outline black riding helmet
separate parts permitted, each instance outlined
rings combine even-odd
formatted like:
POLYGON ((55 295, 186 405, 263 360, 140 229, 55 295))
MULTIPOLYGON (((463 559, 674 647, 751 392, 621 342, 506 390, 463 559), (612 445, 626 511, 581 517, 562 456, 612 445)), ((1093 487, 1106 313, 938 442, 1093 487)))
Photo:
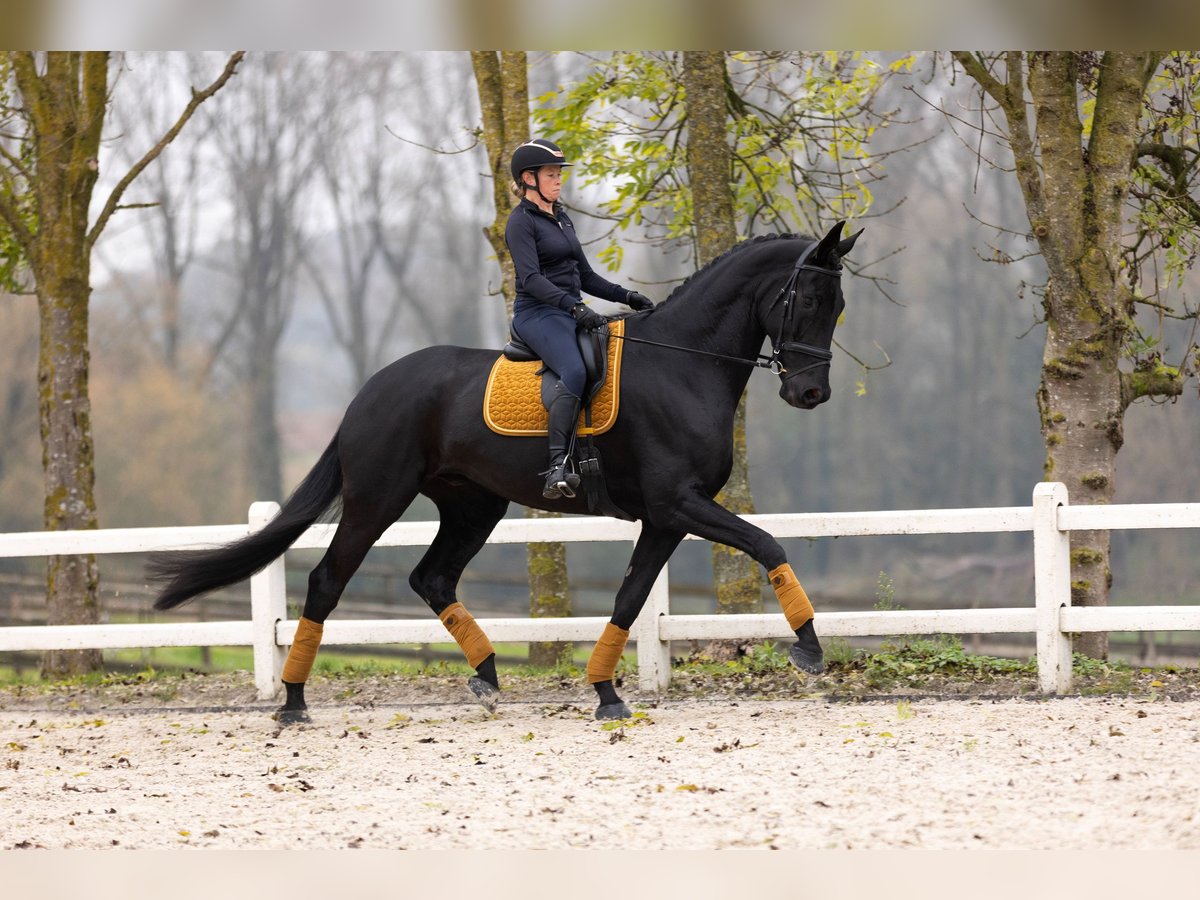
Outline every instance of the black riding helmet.
POLYGON ((512 155, 510 167, 513 179, 516 183, 521 184, 521 173, 526 170, 539 168, 545 165, 569 166, 574 164, 567 161, 563 152, 558 146, 549 140, 538 138, 523 144, 516 149, 512 155))
MULTIPOLYGON (((557 145, 547 139, 537 138, 521 145, 514 152, 511 159, 510 168, 513 180, 518 185, 524 186, 521 173, 528 170, 535 170, 546 165, 569 166, 574 164, 567 161, 563 152, 557 145)), ((541 195, 540 191, 535 184, 534 189, 541 195)))

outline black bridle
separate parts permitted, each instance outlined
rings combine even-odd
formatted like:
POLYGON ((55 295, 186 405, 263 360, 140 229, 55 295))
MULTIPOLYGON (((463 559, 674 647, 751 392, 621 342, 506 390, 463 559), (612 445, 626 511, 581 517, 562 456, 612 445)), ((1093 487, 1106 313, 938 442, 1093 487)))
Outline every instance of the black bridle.
POLYGON ((802 271, 811 271, 840 278, 842 270, 840 266, 835 269, 810 264, 808 260, 820 243, 815 241, 805 249, 797 260, 789 277, 766 311, 768 315, 782 299, 784 306, 777 335, 772 338, 772 351, 770 355, 759 354, 754 360, 657 342, 625 335, 609 335, 627 341, 717 358, 738 363, 767 369, 780 377, 783 381, 809 370, 831 364, 832 352, 823 348, 797 341, 783 341, 783 334, 790 319, 799 276, 802 271), (783 352, 807 354, 817 360, 797 369, 787 369, 782 362, 783 352))
POLYGON ((767 310, 767 315, 783 299, 783 309, 777 334, 772 340, 772 354, 768 357, 760 356, 756 365, 762 365, 784 380, 818 367, 830 365, 832 354, 830 350, 797 341, 783 341, 783 335, 791 317, 792 306, 796 298, 796 288, 801 271, 813 271, 841 279, 841 267, 834 269, 818 266, 807 261, 818 246, 818 241, 808 246, 797 260, 787 281, 767 310), (781 362, 783 352, 804 353, 817 360, 797 369, 786 369, 781 362))

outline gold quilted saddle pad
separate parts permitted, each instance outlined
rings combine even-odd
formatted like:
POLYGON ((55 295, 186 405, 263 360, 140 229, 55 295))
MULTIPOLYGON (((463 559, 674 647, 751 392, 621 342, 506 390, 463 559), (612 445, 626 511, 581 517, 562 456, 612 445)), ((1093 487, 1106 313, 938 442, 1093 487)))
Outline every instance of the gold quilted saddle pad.
MULTIPOLYGON (((535 374, 543 365, 542 361, 514 362, 501 355, 492 367, 486 387, 483 410, 485 422, 492 431, 507 436, 546 436, 548 415, 541 401, 541 377, 535 374)), ((623 335, 625 322, 619 318, 609 323, 609 337, 607 351, 607 378, 591 402, 593 426, 589 428, 585 425, 582 411, 578 423, 578 435, 601 434, 612 428, 617 418, 619 402, 620 375, 623 341, 610 335, 623 335)))

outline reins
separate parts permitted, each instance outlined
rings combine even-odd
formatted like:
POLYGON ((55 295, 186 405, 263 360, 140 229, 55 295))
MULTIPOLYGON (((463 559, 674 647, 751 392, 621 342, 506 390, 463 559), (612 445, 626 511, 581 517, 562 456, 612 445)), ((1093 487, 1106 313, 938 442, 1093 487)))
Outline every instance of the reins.
POLYGON ((671 349, 698 355, 702 355, 742 364, 770 369, 777 374, 771 357, 761 355, 754 360, 706 351, 695 348, 690 348, 632 337, 628 335, 612 333, 608 336, 626 341, 644 344, 666 349, 671 349))
POLYGON ((779 376, 784 381, 811 369, 830 364, 832 357, 832 351, 797 341, 783 342, 784 330, 790 319, 792 306, 796 296, 796 286, 801 271, 813 271, 840 278, 841 268, 831 269, 806 262, 820 242, 814 241, 804 251, 797 260, 788 279, 768 308, 768 313, 783 299, 784 307, 777 335, 772 338, 772 351, 770 355, 759 354, 754 360, 623 335, 613 334, 609 336, 623 340, 710 357, 766 369, 779 376), (816 361, 797 369, 789 370, 782 365, 782 352, 802 353, 814 357, 816 361))

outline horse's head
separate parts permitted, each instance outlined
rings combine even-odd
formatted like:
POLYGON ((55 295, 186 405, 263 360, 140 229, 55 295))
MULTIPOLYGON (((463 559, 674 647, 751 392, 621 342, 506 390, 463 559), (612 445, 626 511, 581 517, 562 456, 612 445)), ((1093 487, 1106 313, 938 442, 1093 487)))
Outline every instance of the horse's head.
POLYGON ((772 343, 771 357, 781 380, 780 396, 792 406, 803 409, 811 409, 828 400, 830 395, 829 371, 833 333, 845 305, 841 289, 841 257, 852 249, 861 231, 844 240, 839 240, 845 223, 839 221, 820 241, 809 243, 791 263, 791 267, 781 286, 779 278, 773 274, 770 280, 770 293, 760 301, 760 309, 766 309, 761 320, 772 343))

